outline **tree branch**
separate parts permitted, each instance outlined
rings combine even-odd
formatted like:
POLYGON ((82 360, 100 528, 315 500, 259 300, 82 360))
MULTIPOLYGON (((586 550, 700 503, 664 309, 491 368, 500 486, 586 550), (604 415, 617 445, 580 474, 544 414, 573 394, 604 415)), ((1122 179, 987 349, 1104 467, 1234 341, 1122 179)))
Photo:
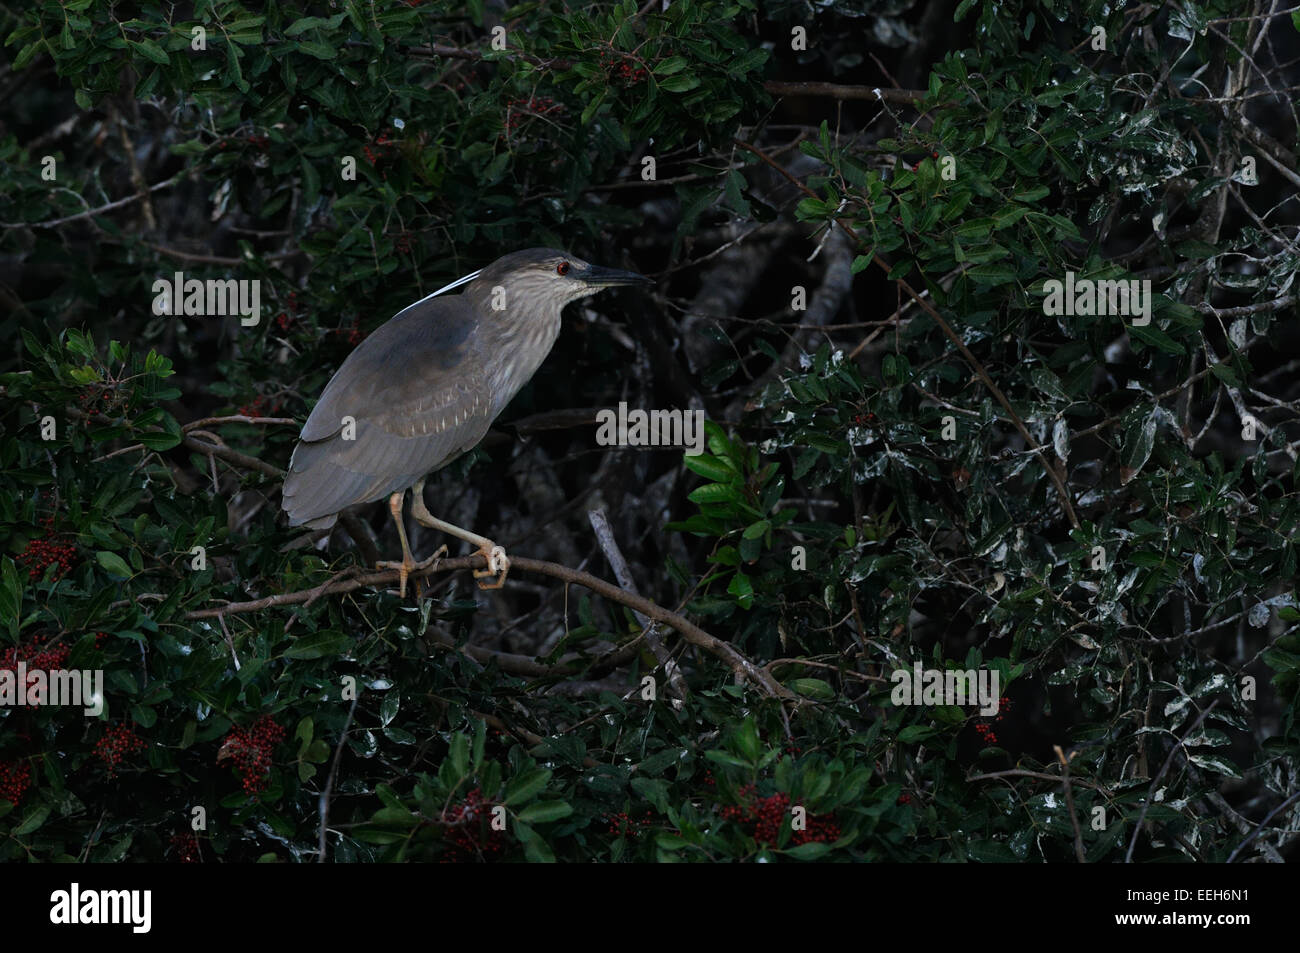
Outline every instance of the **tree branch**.
MULTIPOLYGON (((772 696, 791 701, 798 700, 797 696, 728 643, 712 636, 683 616, 634 593, 627 592, 608 582, 585 572, 542 560, 511 556, 511 569, 537 573, 581 586, 672 627, 688 642, 701 648, 726 663, 739 679, 750 682, 772 696)), ((275 595, 216 608, 196 610, 186 613, 187 620, 218 618, 227 614, 251 612, 279 606, 301 604, 325 594, 341 594, 362 588, 395 583, 399 577, 396 570, 368 573, 321 587, 275 595)), ((410 574, 411 579, 422 578, 440 572, 487 568, 487 559, 479 553, 470 556, 445 559, 410 574)))

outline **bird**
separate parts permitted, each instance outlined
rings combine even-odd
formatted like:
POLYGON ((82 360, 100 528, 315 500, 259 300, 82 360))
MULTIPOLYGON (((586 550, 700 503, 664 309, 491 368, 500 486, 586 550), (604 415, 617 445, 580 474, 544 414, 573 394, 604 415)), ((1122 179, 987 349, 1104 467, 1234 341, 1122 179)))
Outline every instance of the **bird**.
POLYGON ((423 491, 426 478, 478 444, 492 423, 544 362, 559 335, 564 306, 608 287, 653 285, 641 274, 594 265, 556 248, 532 248, 510 253, 406 307, 374 331, 351 352, 327 384, 301 430, 283 483, 282 506, 290 526, 318 530, 332 527, 343 509, 387 498, 402 547, 402 560, 378 562, 377 569, 398 569, 400 596, 404 599, 409 573, 437 561, 447 547, 418 564, 411 553, 402 516, 406 489, 412 489, 411 514, 418 523, 472 543, 487 560, 487 568, 473 572, 482 590, 504 586, 510 563, 505 551, 492 540, 433 517, 424 504, 423 491), (460 294, 443 295, 463 286, 460 294))

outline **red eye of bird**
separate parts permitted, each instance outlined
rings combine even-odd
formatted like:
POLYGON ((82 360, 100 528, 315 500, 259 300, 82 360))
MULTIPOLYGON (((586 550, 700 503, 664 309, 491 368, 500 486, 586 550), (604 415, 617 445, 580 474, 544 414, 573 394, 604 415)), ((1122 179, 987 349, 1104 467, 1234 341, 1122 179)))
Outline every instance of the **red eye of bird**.
POLYGON ((558 275, 563 276, 567 275, 570 270, 570 263, 566 261, 562 261, 557 266, 556 270, 558 275))

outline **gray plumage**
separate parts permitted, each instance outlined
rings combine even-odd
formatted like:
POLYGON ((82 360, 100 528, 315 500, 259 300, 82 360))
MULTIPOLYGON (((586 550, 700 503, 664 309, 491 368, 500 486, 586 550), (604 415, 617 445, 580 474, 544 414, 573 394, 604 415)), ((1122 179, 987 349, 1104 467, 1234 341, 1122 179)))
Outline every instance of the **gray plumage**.
POLYGON ((365 339, 347 358, 326 387, 303 428, 286 476, 282 504, 291 524, 317 529, 332 526, 341 510, 399 493, 475 446, 508 403, 528 381, 548 355, 560 331, 560 313, 565 304, 609 286, 648 282, 636 274, 597 267, 553 249, 531 249, 510 254, 449 287, 466 284, 461 295, 430 296, 404 309, 365 339))

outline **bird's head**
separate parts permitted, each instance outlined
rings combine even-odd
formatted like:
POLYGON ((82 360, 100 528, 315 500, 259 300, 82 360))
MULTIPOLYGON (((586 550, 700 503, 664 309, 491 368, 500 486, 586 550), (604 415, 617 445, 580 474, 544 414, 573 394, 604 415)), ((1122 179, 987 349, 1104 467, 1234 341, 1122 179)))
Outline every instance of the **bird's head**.
POLYGON ((557 312, 570 302, 589 296, 605 288, 621 286, 649 286, 652 280, 636 273, 594 265, 565 252, 546 248, 533 248, 512 253, 497 260, 477 273, 470 290, 476 299, 486 301, 495 311, 518 309, 524 313, 544 314, 557 312))

